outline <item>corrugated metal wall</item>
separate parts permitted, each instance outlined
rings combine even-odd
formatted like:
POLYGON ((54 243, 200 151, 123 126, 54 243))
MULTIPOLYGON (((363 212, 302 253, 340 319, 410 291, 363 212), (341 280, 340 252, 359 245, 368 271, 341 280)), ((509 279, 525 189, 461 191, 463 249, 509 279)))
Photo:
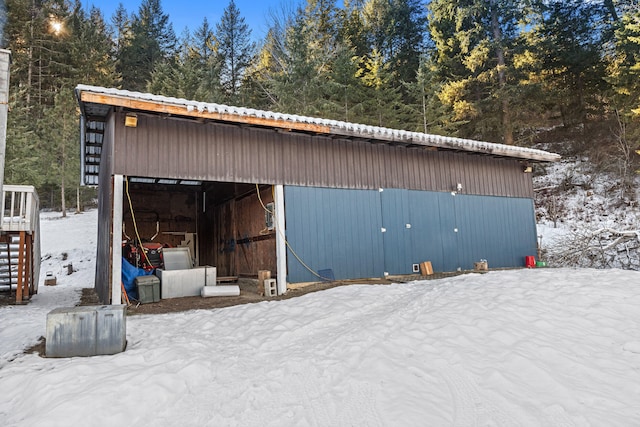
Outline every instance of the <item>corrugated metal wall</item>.
MULTIPOLYGON (((331 269, 336 278, 357 278, 382 276, 384 269, 384 260, 381 228, 382 222, 378 190, 338 190, 334 189, 286 186, 285 193, 287 238, 296 254, 314 271, 331 269)), ((288 280, 294 283, 320 280, 306 269, 288 248, 288 280)))
MULTIPOLYGON (((286 186, 285 193, 287 228, 287 239, 300 258, 314 270, 331 268, 338 279, 371 277, 380 277, 386 272, 390 274, 411 274, 413 265, 428 260, 432 262, 435 271, 469 270, 473 268, 473 263, 485 258, 492 268, 524 266, 525 255, 536 255, 536 229, 532 199, 472 195, 456 193, 391 189, 377 190, 349 190, 286 186)), ((289 254, 288 263, 289 282, 299 282, 317 280, 301 263, 289 254)))
POLYGON ((112 145, 114 130, 113 115, 106 124, 104 142, 102 153, 100 171, 100 181, 101 185, 98 188, 98 209, 99 223, 97 241, 97 254, 95 284, 95 288, 99 298, 102 303, 109 304, 111 296, 110 292, 111 274, 111 250, 113 181, 112 176, 112 145))
POLYGON ((419 148, 408 148, 379 143, 315 136, 264 129, 216 123, 200 123, 193 121, 138 114, 138 127, 124 128, 124 113, 115 113, 116 137, 114 152, 114 173, 132 176, 162 177, 245 183, 259 183, 359 189, 396 188, 437 191, 452 191, 460 182, 466 194, 477 194, 516 197, 533 197, 531 174, 522 173, 522 165, 518 160, 419 148))

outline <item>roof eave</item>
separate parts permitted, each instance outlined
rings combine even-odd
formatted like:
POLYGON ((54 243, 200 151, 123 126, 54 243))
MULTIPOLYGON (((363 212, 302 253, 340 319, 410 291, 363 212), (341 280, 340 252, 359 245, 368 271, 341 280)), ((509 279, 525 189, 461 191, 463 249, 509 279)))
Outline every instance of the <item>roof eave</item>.
POLYGON ((154 97, 159 99, 146 99, 142 96, 129 96, 129 92, 123 95, 106 91, 101 92, 96 88, 81 85, 76 88, 76 95, 83 115, 85 110, 84 105, 90 103, 176 116, 272 128, 288 131, 296 131, 327 135, 335 135, 352 138, 365 138, 401 144, 467 152, 532 161, 547 162, 555 162, 561 159, 560 155, 540 150, 528 149, 499 144, 448 137, 369 126, 322 120, 315 121, 311 118, 266 112, 260 115, 240 114, 232 112, 221 112, 199 107, 202 103, 183 100, 188 103, 170 102, 174 98, 154 97), (277 119, 266 115, 278 116, 277 119))

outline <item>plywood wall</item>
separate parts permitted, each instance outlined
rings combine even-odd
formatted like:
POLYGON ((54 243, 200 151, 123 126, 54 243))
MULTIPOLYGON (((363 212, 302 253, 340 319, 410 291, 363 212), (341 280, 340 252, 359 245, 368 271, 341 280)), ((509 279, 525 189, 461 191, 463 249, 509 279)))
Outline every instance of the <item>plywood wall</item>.
MULTIPOLYGON (((213 200, 207 202, 214 206, 207 208, 201 229, 207 236, 201 235, 201 239, 212 242, 211 246, 204 248, 203 258, 206 258, 208 263, 217 267, 219 276, 233 276, 256 277, 258 270, 268 270, 275 274, 276 268, 275 231, 267 229, 265 225, 265 212, 257 196, 256 190, 218 203, 213 200)), ((265 187, 260 190, 261 197, 264 205, 273 201, 271 187, 265 187)))

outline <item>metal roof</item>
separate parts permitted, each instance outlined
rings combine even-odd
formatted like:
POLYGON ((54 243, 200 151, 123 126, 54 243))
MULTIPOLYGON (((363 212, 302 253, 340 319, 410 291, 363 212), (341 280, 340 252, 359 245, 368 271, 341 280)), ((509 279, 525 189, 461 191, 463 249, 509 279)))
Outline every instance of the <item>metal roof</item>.
POLYGON ((360 138, 384 142, 396 145, 420 146, 515 158, 534 161, 547 161, 551 162, 560 160, 560 155, 541 150, 515 146, 387 128, 326 119, 309 117, 213 103, 208 103, 131 91, 84 85, 78 85, 75 90, 82 113, 86 117, 106 117, 110 109, 104 106, 122 107, 132 111, 160 113, 183 117, 190 117, 281 129, 289 131, 298 131, 354 138, 360 138))

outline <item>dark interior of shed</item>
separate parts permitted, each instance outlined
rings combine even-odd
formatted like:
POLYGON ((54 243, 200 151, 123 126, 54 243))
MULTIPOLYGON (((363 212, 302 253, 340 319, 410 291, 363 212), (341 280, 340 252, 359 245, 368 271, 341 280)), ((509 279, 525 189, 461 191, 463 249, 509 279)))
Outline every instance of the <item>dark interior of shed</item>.
POLYGON ((142 255, 142 245, 146 253, 155 255, 159 248, 185 246, 190 248, 194 264, 216 266, 218 277, 257 278, 258 270, 268 270, 276 274, 275 222, 272 214, 274 202, 272 186, 251 184, 137 177, 130 177, 125 185, 123 205, 123 255, 133 262, 160 263, 156 258, 142 255))

